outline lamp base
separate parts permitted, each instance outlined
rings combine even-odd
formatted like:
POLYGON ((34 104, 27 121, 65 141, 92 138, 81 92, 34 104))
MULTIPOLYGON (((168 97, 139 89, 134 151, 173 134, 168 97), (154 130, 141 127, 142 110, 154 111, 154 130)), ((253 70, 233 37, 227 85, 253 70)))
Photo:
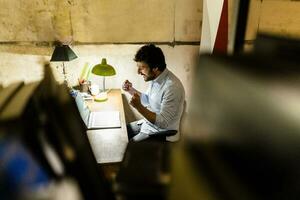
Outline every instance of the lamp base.
POLYGON ((107 100, 108 99, 107 92, 101 92, 101 93, 95 96, 94 99, 95 101, 99 102, 103 102, 107 100))

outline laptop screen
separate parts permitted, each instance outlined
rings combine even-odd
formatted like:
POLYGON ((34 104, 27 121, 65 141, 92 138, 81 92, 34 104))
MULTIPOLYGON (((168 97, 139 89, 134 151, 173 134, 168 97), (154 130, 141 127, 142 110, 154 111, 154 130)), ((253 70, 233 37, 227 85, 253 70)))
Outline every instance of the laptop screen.
POLYGON ((75 99, 75 101, 79 111, 80 115, 86 126, 88 126, 89 114, 90 116, 90 111, 85 103, 84 99, 81 93, 79 91, 75 99))

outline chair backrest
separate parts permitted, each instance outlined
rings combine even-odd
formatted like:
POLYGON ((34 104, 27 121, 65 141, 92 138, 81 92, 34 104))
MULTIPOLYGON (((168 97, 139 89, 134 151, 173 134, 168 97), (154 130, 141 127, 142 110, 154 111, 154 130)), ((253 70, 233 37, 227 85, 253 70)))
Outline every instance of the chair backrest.
MULTIPOLYGON (((156 141, 160 141, 164 142, 166 141, 175 142, 178 140, 172 140, 173 138, 171 140, 168 138, 176 135, 177 134, 181 135, 180 134, 182 127, 181 129, 183 122, 183 118, 185 117, 186 107, 186 100, 184 100, 183 110, 180 121, 179 130, 167 130, 163 131, 155 132, 155 134, 151 134, 147 140, 156 141)), ((179 138, 180 140, 180 135, 179 138)))
MULTIPOLYGON (((187 110, 186 106, 187 108, 187 104, 186 100, 184 100, 184 104, 183 111, 181 116, 179 130, 177 130, 181 133, 179 134, 182 134, 183 130, 183 126, 186 115, 187 110)), ((179 135, 181 136, 183 135, 179 135)))
POLYGON ((169 141, 176 142, 180 140, 181 140, 183 131, 183 128, 184 120, 186 116, 186 109, 187 103, 185 99, 184 101, 182 114, 180 119, 179 128, 177 132, 178 132, 179 138, 177 141, 167 140, 169 141))

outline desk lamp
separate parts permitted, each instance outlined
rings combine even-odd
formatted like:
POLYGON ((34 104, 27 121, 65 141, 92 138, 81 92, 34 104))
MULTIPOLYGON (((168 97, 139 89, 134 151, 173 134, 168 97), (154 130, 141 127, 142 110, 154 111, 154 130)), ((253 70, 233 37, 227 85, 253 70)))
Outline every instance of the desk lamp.
POLYGON ((68 45, 57 45, 54 50, 52 56, 50 60, 50 62, 62 62, 63 70, 64 79, 64 83, 68 86, 67 78, 66 73, 65 65, 64 62, 73 60, 77 58, 77 56, 76 55, 68 45))
POLYGON ((112 76, 116 74, 116 72, 114 68, 110 65, 108 65, 106 60, 107 59, 103 58, 100 64, 95 65, 92 69, 92 73, 99 76, 103 76, 103 89, 101 93, 95 97, 95 100, 98 101, 106 101, 107 99, 107 93, 105 89, 105 77, 108 76, 112 76))

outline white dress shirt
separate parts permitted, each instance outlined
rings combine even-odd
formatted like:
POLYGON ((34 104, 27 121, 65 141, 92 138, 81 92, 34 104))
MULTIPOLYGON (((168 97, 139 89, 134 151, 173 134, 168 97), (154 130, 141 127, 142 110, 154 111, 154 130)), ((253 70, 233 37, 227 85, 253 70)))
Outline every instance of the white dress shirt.
POLYGON ((176 135, 167 137, 167 141, 175 141, 179 140, 180 135, 179 130, 180 121, 183 110, 185 97, 185 93, 184 88, 182 84, 178 78, 170 71, 166 68, 155 80, 151 81, 149 87, 146 92, 141 94, 141 103, 151 111, 156 113, 156 120, 154 124, 153 124, 146 120, 145 119, 140 132, 148 134, 148 135, 153 134, 158 131, 167 130, 176 130, 178 131, 176 135))

